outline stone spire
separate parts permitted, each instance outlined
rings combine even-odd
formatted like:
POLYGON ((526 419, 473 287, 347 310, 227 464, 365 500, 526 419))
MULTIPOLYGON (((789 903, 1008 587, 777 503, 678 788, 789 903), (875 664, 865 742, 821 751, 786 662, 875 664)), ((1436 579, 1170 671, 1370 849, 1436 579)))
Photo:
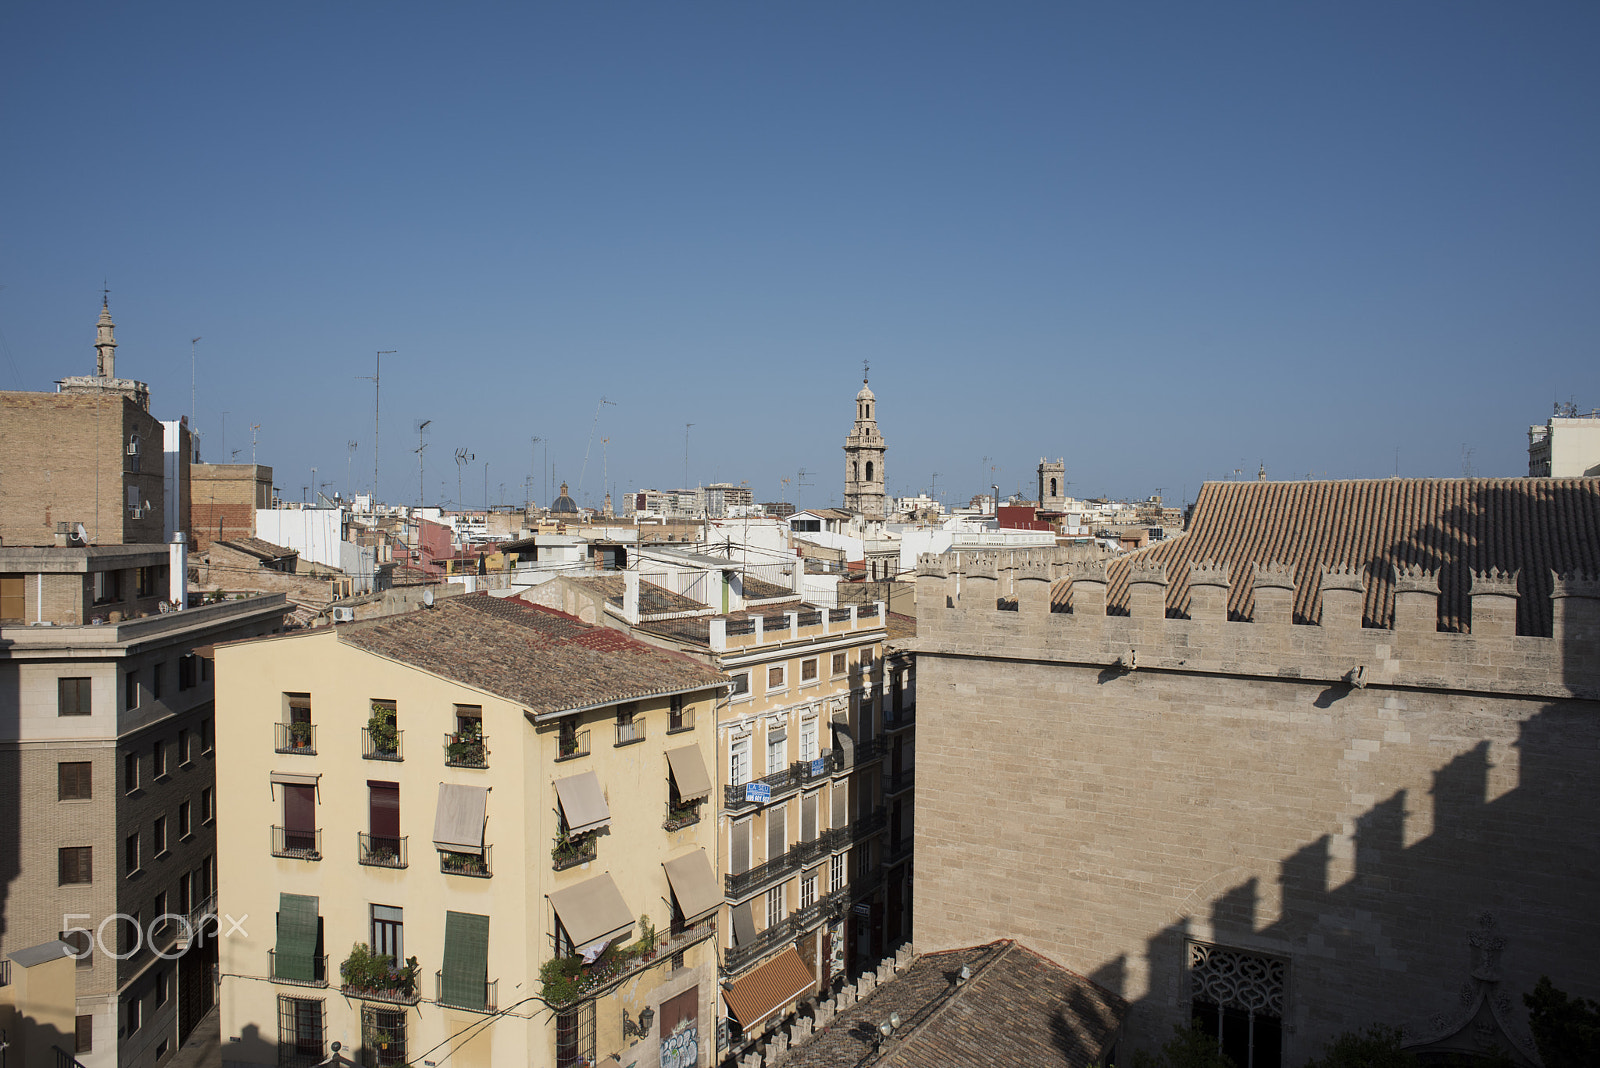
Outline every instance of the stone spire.
POLYGON ((856 396, 856 409, 854 426, 844 445, 846 456, 845 485, 845 507, 859 512, 870 519, 882 519, 887 517, 887 500, 885 491, 884 458, 887 446, 877 427, 875 415, 876 401, 865 374, 862 388, 856 396))
POLYGON ((117 343, 114 338, 114 324, 109 313, 108 296, 103 296, 103 307, 97 326, 97 338, 95 345, 97 351, 96 368, 96 377, 107 378, 115 378, 115 350, 117 343))

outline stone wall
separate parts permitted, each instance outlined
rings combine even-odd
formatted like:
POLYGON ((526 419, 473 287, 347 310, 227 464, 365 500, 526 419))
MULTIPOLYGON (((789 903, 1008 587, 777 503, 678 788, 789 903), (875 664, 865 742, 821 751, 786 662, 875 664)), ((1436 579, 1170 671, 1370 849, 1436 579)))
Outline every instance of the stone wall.
POLYGON ((1189 943, 1214 943, 1288 962, 1283 1045, 1287 1065, 1318 1055, 1329 1037, 1373 1023, 1404 1025, 1413 1042, 1450 1041, 1478 1016, 1526 1055, 1522 994, 1546 973, 1571 993, 1600 996, 1591 962, 1600 951, 1600 925, 1580 888, 1600 869, 1600 847, 1590 815, 1600 803, 1594 763, 1600 732, 1596 585, 1578 577, 1558 581, 1554 638, 1516 637, 1505 576, 1482 575, 1474 585, 1474 634, 1437 633, 1427 575, 1403 581, 1395 631, 1360 627, 1360 575, 1323 575, 1324 626, 1290 625, 1282 577, 1265 568, 1256 580, 1257 623, 1224 620, 1225 567, 1191 575, 1194 620, 1165 618, 1164 574, 1135 574, 1129 616, 1104 616, 1103 571, 1090 567, 1073 574, 1072 612, 1050 611, 1051 558, 1003 560, 977 553, 957 575, 936 557, 919 567, 916 941, 923 952, 1013 937, 1130 999, 1127 1049, 1154 1047, 1189 1016, 1189 943), (1016 610, 995 608, 1008 590, 1016 610))

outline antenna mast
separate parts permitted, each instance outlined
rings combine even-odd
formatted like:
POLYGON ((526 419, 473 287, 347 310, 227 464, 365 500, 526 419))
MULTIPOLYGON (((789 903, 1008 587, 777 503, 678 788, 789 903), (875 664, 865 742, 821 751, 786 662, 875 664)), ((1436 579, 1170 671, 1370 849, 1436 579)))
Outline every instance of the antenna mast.
POLYGON ((378 350, 376 355, 374 376, 356 376, 362 379, 370 379, 374 384, 374 478, 372 496, 373 509, 376 513, 377 506, 380 450, 379 445, 381 355, 395 354, 398 350, 378 350))
POLYGON ((196 365, 195 346, 202 338, 197 336, 191 339, 191 402, 189 414, 189 422, 192 429, 195 419, 196 395, 196 365))
POLYGON ((615 406, 615 402, 610 402, 606 397, 602 396, 599 401, 591 427, 591 431, 586 448, 584 461, 580 471, 580 476, 577 488, 581 496, 585 478, 587 463, 592 449, 593 437, 602 408, 607 405, 615 406))
POLYGON ((261 429, 261 424, 251 424, 252 436, 252 466, 256 465, 257 449, 257 437, 259 429, 261 429))
POLYGON ((425 503, 424 462, 424 451, 427 446, 423 440, 423 433, 430 424, 432 420, 424 420, 418 425, 419 445, 415 451, 419 458, 419 491, 418 508, 424 507, 425 503))

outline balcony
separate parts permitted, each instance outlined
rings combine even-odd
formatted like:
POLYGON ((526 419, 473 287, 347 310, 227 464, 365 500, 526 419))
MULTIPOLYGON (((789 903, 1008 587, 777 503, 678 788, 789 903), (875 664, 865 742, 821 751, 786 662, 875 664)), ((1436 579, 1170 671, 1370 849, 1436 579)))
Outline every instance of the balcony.
POLYGON ((697 802, 675 806, 669 803, 667 807, 667 816, 663 823, 663 829, 670 832, 680 830, 700 822, 701 818, 701 802, 697 802))
POLYGON ((908 835, 897 841, 890 841, 884 863, 885 867, 891 867, 899 864, 910 858, 913 852, 913 838, 908 835))
POLYGON ((789 918, 760 932, 750 943, 728 948, 725 954, 725 965, 729 972, 735 972, 747 966, 776 949, 789 943, 793 938, 793 930, 789 918))
POLYGON ((315 740, 315 725, 308 723, 280 723, 275 724, 275 752, 280 754, 301 755, 316 755, 315 740))
POLYGON ((738 874, 724 874, 725 892, 729 898, 742 897, 766 884, 786 876, 801 866, 802 860, 799 850, 791 850, 781 856, 738 874))
POLYGON ((361 865, 401 869, 408 867, 407 836, 393 837, 358 833, 358 861, 361 865))
POLYGON ((467 768, 486 769, 489 752, 486 737, 474 732, 453 732, 445 734, 445 766, 467 768))
POLYGON ((885 807, 881 806, 866 815, 859 817, 853 827, 853 836, 857 841, 873 835, 883 830, 887 821, 887 811, 885 807))
POLYGON ((400 730, 382 731, 375 737, 374 727, 362 727, 363 749, 363 759, 389 761, 403 761, 402 742, 404 732, 400 730))
POLYGON ((594 995, 603 988, 613 985, 644 969, 655 965, 716 934, 717 926, 716 916, 712 915, 694 924, 682 926, 658 935, 654 948, 648 951, 633 953, 618 952, 619 947, 609 949, 592 965, 580 965, 573 981, 577 988, 577 994, 551 1006, 558 1010, 594 995))
POLYGON ((893 796, 909 790, 914 786, 914 768, 906 768, 898 772, 885 777, 884 796, 893 796))
POLYGON ((588 834, 578 838, 565 841, 558 841, 552 850, 552 870, 560 871, 581 865, 595 859, 597 855, 597 834, 588 834))
POLYGON ((277 972, 275 950, 268 950, 269 966, 269 976, 274 983, 307 987, 325 988, 329 985, 327 967, 328 957, 325 955, 313 957, 313 979, 305 979, 284 977, 277 972))
POLYGON ((677 712, 669 713, 668 728, 667 732, 669 735, 693 730, 695 723, 694 708, 679 709, 677 712))
POLYGON ((439 850, 440 872, 447 874, 480 878, 488 878, 492 876, 490 861, 490 847, 486 846, 483 855, 439 850))
POLYGON ((799 910, 790 917, 790 922, 794 935, 798 936, 806 933, 818 923, 842 913, 849 903, 849 888, 843 888, 820 898, 812 904, 799 910))
MULTIPOLYGON (((795 762, 787 768, 752 781, 770 787, 772 800, 788 795, 808 783, 844 769, 843 757, 838 749, 823 750, 818 759, 822 762, 820 772, 813 772, 813 762, 795 762)), ((745 800, 745 785, 724 786, 725 806, 733 808, 759 803, 745 800)))
POLYGON ((557 762, 588 756, 590 752, 590 733, 587 729, 579 732, 563 733, 559 736, 557 762))
POLYGON ((886 718, 884 726, 887 732, 898 732, 914 726, 916 718, 915 703, 903 705, 893 719, 886 718))
POLYGON ((439 1005, 446 1007, 489 1014, 497 1012, 497 980, 488 981, 483 984, 483 996, 481 1001, 446 1000, 441 970, 436 972, 436 999, 439 1005))
POLYGON ((615 746, 619 747, 643 741, 646 737, 645 724, 642 720, 635 720, 630 723, 616 723, 616 737, 615 746))
POLYGON ((271 830, 272 834, 272 855, 276 857, 317 861, 322 859, 320 843, 321 839, 321 830, 292 830, 279 826, 273 826, 271 830))

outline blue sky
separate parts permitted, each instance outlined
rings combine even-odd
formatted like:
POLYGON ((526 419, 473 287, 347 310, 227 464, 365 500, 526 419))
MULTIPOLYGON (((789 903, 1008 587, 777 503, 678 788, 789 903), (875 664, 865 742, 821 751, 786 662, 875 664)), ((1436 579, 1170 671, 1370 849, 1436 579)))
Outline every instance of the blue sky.
POLYGON ((1600 407, 1600 63, 1600 5, 1443 3, 1303 4, 20 4, 0 11, 0 388, 46 389, 61 375, 88 372, 103 278, 118 326, 120 373, 151 382, 156 414, 169 419, 189 409, 190 337, 200 336, 197 420, 208 459, 249 458, 250 423, 288 498, 313 480, 371 486, 373 353, 384 349, 380 491, 408 503, 417 497, 416 423, 431 418, 425 490, 430 503, 457 497, 456 448, 477 457, 464 473, 468 505, 490 499, 521 500, 536 434, 579 499, 599 501, 603 462, 616 489, 682 484, 688 422, 688 481, 748 480, 760 501, 797 494, 780 481, 807 470, 801 504, 836 503, 862 360, 871 360, 892 493, 937 489, 961 501, 990 482, 1026 487, 1040 455, 1064 456, 1074 494, 1193 496, 1201 482, 1265 463, 1270 477, 1408 475, 1525 474, 1526 429, 1561 399, 1600 407))

